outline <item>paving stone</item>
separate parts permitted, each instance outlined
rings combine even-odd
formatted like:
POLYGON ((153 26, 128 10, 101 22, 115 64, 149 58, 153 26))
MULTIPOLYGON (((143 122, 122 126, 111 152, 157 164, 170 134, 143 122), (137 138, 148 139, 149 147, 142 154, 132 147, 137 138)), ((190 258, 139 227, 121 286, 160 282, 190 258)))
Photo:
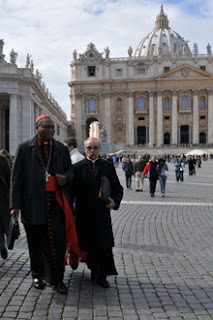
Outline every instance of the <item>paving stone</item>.
MULTIPOLYGON (((4 261, 0 259, 0 297, 1 301, 0 312, 1 320, 13 319, 16 314, 16 320, 104 320, 178 320, 182 319, 191 320, 206 320, 211 319, 213 300, 213 212, 213 201, 212 197, 213 185, 213 159, 203 163, 201 169, 197 169, 197 176, 189 176, 186 167, 184 183, 176 184, 173 172, 173 165, 169 163, 170 174, 167 180, 166 193, 165 198, 161 197, 158 182, 155 198, 150 198, 148 190, 148 179, 144 183, 144 192, 140 194, 134 191, 135 179, 133 177, 133 190, 124 190, 124 197, 120 209, 111 213, 115 242, 115 247, 113 251, 117 269, 120 275, 109 277, 110 289, 104 289, 90 282, 90 272, 82 263, 74 273, 70 268, 66 268, 64 280, 68 287, 68 296, 62 296, 47 286, 41 291, 33 288, 26 240, 23 226, 20 222, 21 232, 21 237, 16 243, 14 250, 9 252, 8 260, 4 261)), ((118 167, 117 172, 121 182, 125 188, 125 178, 122 169, 118 167)))

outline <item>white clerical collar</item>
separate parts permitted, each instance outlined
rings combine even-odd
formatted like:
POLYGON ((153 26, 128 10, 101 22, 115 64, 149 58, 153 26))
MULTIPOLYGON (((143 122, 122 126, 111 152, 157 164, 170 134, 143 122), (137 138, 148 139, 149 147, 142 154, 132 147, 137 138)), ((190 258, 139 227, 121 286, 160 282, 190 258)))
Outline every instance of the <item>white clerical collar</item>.
POLYGON ((96 160, 92 160, 87 157, 87 160, 92 161, 90 162, 94 163, 100 158, 94 159, 96 160))

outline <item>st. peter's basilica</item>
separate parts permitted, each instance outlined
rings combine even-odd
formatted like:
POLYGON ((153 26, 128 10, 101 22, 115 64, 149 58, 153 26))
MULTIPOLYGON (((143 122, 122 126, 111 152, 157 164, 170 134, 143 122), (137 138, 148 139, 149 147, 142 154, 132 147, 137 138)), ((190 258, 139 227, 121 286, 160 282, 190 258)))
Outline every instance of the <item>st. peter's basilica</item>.
POLYGON ((80 54, 74 51, 71 65, 72 79, 70 83, 72 104, 72 125, 80 148, 85 138, 90 134, 95 135, 110 146, 113 151, 129 146, 140 146, 159 147, 165 145, 194 145, 213 145, 213 67, 211 45, 207 44, 206 53, 200 55, 197 44, 195 42, 191 51, 186 40, 175 31, 170 28, 169 21, 162 5, 160 11, 156 19, 154 28, 148 35, 143 38, 135 50, 127 44, 127 58, 110 58, 110 48, 105 48, 105 53, 100 53, 94 44, 90 43, 84 53, 80 54))

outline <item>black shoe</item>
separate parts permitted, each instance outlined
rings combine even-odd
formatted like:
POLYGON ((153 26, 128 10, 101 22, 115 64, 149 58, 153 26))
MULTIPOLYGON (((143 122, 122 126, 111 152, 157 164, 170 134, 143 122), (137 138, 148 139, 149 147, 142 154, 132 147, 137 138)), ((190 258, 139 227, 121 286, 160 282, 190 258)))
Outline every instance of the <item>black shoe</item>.
POLYGON ((33 283, 32 283, 34 288, 38 289, 43 290, 46 284, 45 283, 45 282, 38 278, 33 278, 33 283))
POLYGON ((143 190, 141 189, 138 191, 143 192, 143 190))
POLYGON ((68 289, 65 284, 64 284, 62 280, 59 280, 57 286, 56 285, 55 290, 59 293, 63 294, 67 294, 68 293, 68 289))
POLYGON ((98 284, 104 288, 109 288, 110 286, 109 282, 107 281, 105 277, 101 277, 101 275, 96 281, 98 284))
POLYGON ((141 190, 137 189, 136 188, 136 192, 139 192, 141 190))
POLYGON ((152 194, 151 194, 150 193, 151 197, 155 196, 152 194))
POLYGON ((4 249, 1 249, 1 255, 2 259, 5 259, 3 260, 7 259, 8 255, 8 252, 6 248, 2 248, 4 249))

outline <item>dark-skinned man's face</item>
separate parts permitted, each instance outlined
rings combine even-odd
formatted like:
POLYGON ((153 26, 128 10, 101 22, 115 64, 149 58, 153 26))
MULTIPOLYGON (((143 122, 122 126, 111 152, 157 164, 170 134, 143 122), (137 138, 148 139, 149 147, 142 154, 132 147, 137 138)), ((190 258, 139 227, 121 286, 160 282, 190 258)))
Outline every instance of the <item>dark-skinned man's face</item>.
POLYGON ((52 139, 55 132, 54 124, 53 123, 51 119, 51 118, 47 117, 49 118, 43 118, 43 119, 39 121, 38 125, 36 125, 36 130, 39 140, 42 142, 48 141, 52 139))

